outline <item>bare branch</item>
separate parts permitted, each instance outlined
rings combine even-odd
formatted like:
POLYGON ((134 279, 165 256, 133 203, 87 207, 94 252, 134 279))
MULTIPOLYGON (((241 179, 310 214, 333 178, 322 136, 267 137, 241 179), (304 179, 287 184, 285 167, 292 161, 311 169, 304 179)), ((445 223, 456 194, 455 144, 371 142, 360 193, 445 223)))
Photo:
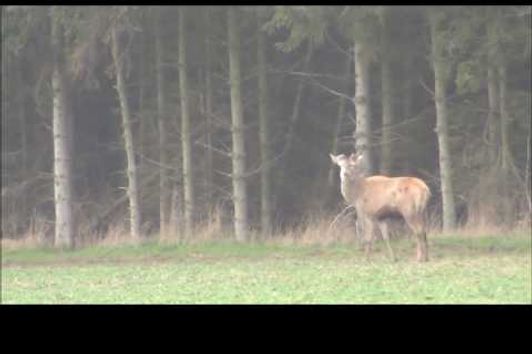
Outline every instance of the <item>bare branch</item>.
POLYGON ((144 155, 137 152, 136 155, 142 159, 143 160, 159 167, 160 167, 172 170, 173 171, 178 171, 178 169, 174 166, 166 164, 161 164, 160 162, 147 157, 144 155))
MULTIPOLYGON (((354 209, 354 207, 353 205, 349 205, 343 209, 333 220, 329 226, 328 230, 328 234, 332 229, 332 228, 335 224, 343 215, 346 211, 346 210, 353 209, 354 209)), ((354 213, 349 213, 352 214, 354 213)))
POLYGON ((433 97, 435 96, 435 92, 430 89, 425 83, 421 77, 419 80, 419 82, 424 89, 429 93, 430 93, 432 98, 433 97))
POLYGON ((231 157, 231 153, 227 151, 221 150, 216 148, 211 145, 206 144, 200 141, 196 141, 198 142, 195 142, 195 145, 201 146, 212 151, 216 152, 221 155, 225 157, 229 158, 231 157))

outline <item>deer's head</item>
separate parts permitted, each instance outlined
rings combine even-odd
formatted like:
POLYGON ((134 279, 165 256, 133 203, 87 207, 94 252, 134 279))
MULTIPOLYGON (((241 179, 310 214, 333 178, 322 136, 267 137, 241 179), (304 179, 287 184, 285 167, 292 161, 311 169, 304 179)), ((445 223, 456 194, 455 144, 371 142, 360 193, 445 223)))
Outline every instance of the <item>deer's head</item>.
POLYGON ((340 176, 342 181, 349 180, 354 180, 352 179, 363 177, 364 168, 363 165, 363 154, 356 154, 352 153, 348 158, 343 154, 337 155, 329 154, 333 162, 340 167, 340 176))

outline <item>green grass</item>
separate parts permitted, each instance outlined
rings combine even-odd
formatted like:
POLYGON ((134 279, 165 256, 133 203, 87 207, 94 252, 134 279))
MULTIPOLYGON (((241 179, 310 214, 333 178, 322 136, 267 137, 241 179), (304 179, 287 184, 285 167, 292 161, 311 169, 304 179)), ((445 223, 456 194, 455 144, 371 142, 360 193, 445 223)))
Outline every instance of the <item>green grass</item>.
POLYGON ((2 303, 165 303, 180 304, 203 303, 284 303, 332 304, 338 303, 532 303, 531 235, 501 235, 480 237, 444 236, 430 238, 431 262, 420 265, 412 260, 415 252, 412 241, 404 240, 393 242, 400 260, 394 264, 388 261, 382 243, 378 243, 370 263, 366 261, 356 245, 306 246, 288 246, 265 244, 236 244, 227 242, 174 246, 151 243, 138 246, 93 247, 67 252, 45 249, 3 250, 2 255, 2 303))

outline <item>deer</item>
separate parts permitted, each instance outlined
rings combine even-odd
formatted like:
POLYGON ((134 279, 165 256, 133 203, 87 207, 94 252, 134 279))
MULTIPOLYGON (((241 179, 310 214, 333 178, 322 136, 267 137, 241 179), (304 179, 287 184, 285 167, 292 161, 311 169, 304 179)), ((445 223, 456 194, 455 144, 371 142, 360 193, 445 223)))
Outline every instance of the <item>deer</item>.
POLYGON ((426 232, 426 207, 431 195, 431 191, 424 181, 415 177, 390 177, 379 175, 366 177, 363 166, 364 158, 362 154, 353 153, 348 157, 343 154, 337 155, 330 154, 333 163, 340 167, 341 193, 346 202, 355 208, 357 216, 357 223, 361 222, 366 259, 369 259, 374 238, 374 232, 377 226, 387 246, 389 256, 395 263, 396 257, 390 244, 387 221, 390 217, 399 216, 403 218, 416 237, 417 248, 416 253, 416 261, 421 262, 428 262, 428 248, 426 232))

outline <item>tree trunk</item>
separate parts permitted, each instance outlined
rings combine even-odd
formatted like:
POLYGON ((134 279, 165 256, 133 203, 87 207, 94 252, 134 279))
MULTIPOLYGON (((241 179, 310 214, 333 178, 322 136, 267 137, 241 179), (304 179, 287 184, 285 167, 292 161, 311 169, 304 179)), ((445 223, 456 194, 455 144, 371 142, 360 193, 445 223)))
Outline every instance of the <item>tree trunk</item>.
POLYGON ((62 26, 58 23, 57 14, 53 10, 51 21, 51 31, 52 47, 54 58, 52 78, 53 100, 53 129, 54 151, 54 189, 55 211, 55 233, 54 246, 62 248, 72 248, 74 244, 74 224, 72 210, 73 205, 72 200, 71 161, 70 140, 73 137, 69 135, 70 113, 67 107, 67 96, 66 79, 64 70, 63 35, 63 31, 62 26))
POLYGON ((213 154, 212 145, 213 115, 213 92, 211 70, 211 42, 209 29, 210 27, 210 11, 208 7, 204 8, 205 14, 205 94, 205 108, 206 130, 206 144, 208 148, 206 150, 206 169, 205 173, 206 185, 206 194, 208 203, 212 202, 213 195, 212 191, 214 186, 213 175, 213 154))
POLYGON ((353 135, 355 140, 355 148, 357 153, 362 153, 364 157, 366 173, 369 175, 373 174, 373 160, 371 146, 371 116, 369 94, 370 96, 369 83, 369 76, 370 62, 366 55, 367 51, 365 48, 366 44, 361 41, 354 44, 355 80, 355 101, 356 123, 356 129, 353 135))
POLYGON ((526 151, 526 157, 525 176, 524 181, 525 179, 525 189, 528 209, 528 213, 529 221, 530 223, 532 216, 532 197, 531 168, 531 157, 532 135, 532 127, 529 123, 528 128, 527 144, 526 151))
MULTIPOLYGON (((21 154, 19 175, 22 182, 29 178, 28 153, 29 149, 28 142, 28 132, 30 128, 27 121, 26 100, 26 94, 25 85, 23 81, 23 67, 21 62, 16 71, 17 78, 16 87, 18 87, 17 104, 20 127, 20 146, 21 154)), ((24 229, 27 227, 26 222, 28 214, 28 194, 29 190, 25 188, 20 195, 20 211, 23 222, 21 225, 24 229)))
MULTIPOLYGON (((301 104, 306 82, 302 79, 298 82, 291 115, 286 130, 283 149, 281 153, 282 159, 282 163, 281 168, 276 168, 276 178, 272 181, 274 190, 278 192, 272 197, 272 204, 275 205, 288 204, 293 197, 294 190, 290 185, 291 181, 289 179, 289 167, 288 165, 290 161, 289 156, 293 146, 297 122, 300 116, 301 104), (277 198, 283 198, 279 203, 277 198)), ((302 72, 308 72, 310 62, 312 57, 313 49, 312 45, 309 42, 302 67, 302 72)))
POLYGON ((179 11, 179 81, 181 109, 181 133, 183 168, 182 166, 183 176, 184 200, 185 233, 187 237, 191 235, 194 222, 194 190, 192 164, 192 149, 190 123, 188 88, 186 50, 186 7, 181 7, 179 11))
POLYGON ((142 31, 140 40, 141 50, 139 57, 139 102, 138 117, 139 121, 138 130, 138 150, 140 158, 138 167, 141 177, 144 170, 144 158, 146 153, 145 150, 147 131, 147 116, 148 118, 147 109, 147 91, 146 87, 148 83, 147 76, 148 72, 147 68, 148 62, 147 58, 148 48, 148 33, 149 29, 145 14, 142 17, 142 31))
POLYGON ((257 12, 257 33, 258 37, 257 48, 258 72, 258 91, 259 125, 259 131, 261 162, 262 166, 261 173, 261 230, 264 235, 270 235, 271 233, 271 169, 270 134, 269 119, 268 115, 269 101, 266 64, 266 50, 265 43, 266 39, 264 34, 261 30, 262 23, 259 10, 257 12))
MULTIPOLYGON (((405 51, 403 58, 403 72, 402 91, 400 96, 402 108, 402 120, 407 121, 412 118, 413 108, 413 99, 414 89, 413 82, 415 57, 412 52, 405 51)), ((410 165, 412 160, 407 158, 401 161, 401 171, 396 171, 402 173, 408 171, 409 174, 411 170, 410 165)), ((401 136, 406 136, 410 135, 409 124, 402 124, 398 129, 401 136)), ((406 147, 402 147, 402 151, 406 150, 406 147)))
MULTIPOLYGON (((287 154, 289 153, 292 147, 293 143, 293 138, 295 134, 295 130, 298 119, 300 115, 301 100, 303 96, 303 93, 305 85, 304 80, 300 80, 298 84, 296 95, 293 108, 292 113, 290 117, 286 137, 286 143, 284 153, 287 154)), ((303 72, 307 72, 313 50, 312 46, 309 43, 303 66, 303 72)))
MULTIPOLYGON (((334 128, 332 144, 330 153, 337 155, 338 153, 338 137, 341 131, 342 122, 346 113, 346 98, 339 96, 338 110, 338 114, 336 120, 334 128)), ((346 79, 344 81, 344 89, 343 93, 347 95, 348 87, 348 79, 349 77, 352 59, 351 55, 346 55, 345 58, 346 62, 345 63, 344 74, 346 79)), ((333 164, 331 164, 328 171, 327 180, 328 189, 332 191, 337 177, 336 170, 333 164)), ((334 192, 336 193, 336 189, 334 192)))
POLYGON ((160 201, 159 206, 160 234, 166 236, 169 219, 170 190, 167 165, 169 165, 169 160, 167 150, 167 118, 164 75, 163 56, 162 31, 162 9, 158 9, 155 18, 156 35, 155 41, 157 81, 157 105, 158 119, 159 141, 160 183, 160 201))
POLYGON ((436 128, 439 150, 439 162, 442 200, 443 222, 443 229, 447 231, 455 228, 456 224, 456 216, 451 172, 452 173, 450 156, 450 152, 448 144, 448 123, 447 112, 446 89, 447 76, 449 71, 441 55, 443 42, 441 43, 440 35, 436 28, 437 22, 431 19, 430 23, 432 52, 432 56, 435 79, 435 97, 436 115, 437 121, 436 128))
POLYGON ((127 88, 125 76, 125 70, 124 66, 126 53, 122 48, 119 38, 121 34, 115 26, 112 30, 112 55, 115 69, 116 81, 116 88, 119 98, 122 121, 122 128, 127 161, 127 174, 128 184, 127 191, 129 200, 130 218, 130 229, 131 237, 135 240, 139 240, 140 236, 140 220, 139 205, 138 176, 136 166, 135 152, 133 138, 127 88))
POLYGON ((497 85, 497 73, 496 68, 490 65, 487 72, 489 109, 488 116, 488 160, 489 166, 496 162, 497 156, 496 131, 497 133, 496 124, 498 107, 498 103, 499 99, 497 85))
POLYGON ((247 199, 245 174, 245 165, 244 128, 242 107, 241 92, 240 53, 240 38, 235 7, 232 6, 227 9, 228 33, 228 40, 230 75, 231 110, 232 122, 232 139, 233 143, 232 152, 232 172, 233 192, 234 214, 234 222, 236 237, 237 241, 241 242, 247 239, 248 220, 247 209, 247 199))
POLYGON ((382 124, 381 147, 380 174, 389 175, 391 172, 393 161, 392 130, 392 124, 394 123, 393 110, 393 86, 392 73, 392 63, 390 57, 390 45, 389 32, 388 15, 385 11, 382 18, 382 49, 381 53, 382 57, 381 70, 382 109, 382 124))
POLYGON ((403 69, 404 72, 403 77, 402 93, 401 97, 402 103, 402 119, 405 120, 412 118, 412 92, 413 88, 412 81, 413 83, 412 77, 414 66, 414 58, 412 53, 405 53, 403 58, 404 62, 403 69))
POLYGON ((181 195, 181 186, 177 183, 173 183, 171 198, 170 203, 170 209, 168 229, 170 235, 175 235, 177 240, 182 240, 190 234, 183 234, 181 228, 178 226, 182 224, 181 217, 182 219, 182 208, 180 204, 182 200, 181 195))
POLYGON ((507 88, 507 79, 506 68, 503 64, 498 67, 499 79, 499 98, 500 120, 500 130, 501 152, 501 167, 506 173, 509 169, 513 162, 512 157, 510 146, 509 127, 509 117, 507 109, 507 100, 506 96, 507 88))
MULTIPOLYGON (((346 99, 342 97, 339 97, 338 112, 334 128, 333 134, 333 138, 331 146, 330 153, 334 154, 334 155, 338 154, 338 135, 340 134, 342 122, 345 115, 346 107, 346 99)), ((334 185, 335 177, 337 177, 335 173, 336 170, 332 164, 328 171, 327 178, 327 184, 331 189, 334 185)))

